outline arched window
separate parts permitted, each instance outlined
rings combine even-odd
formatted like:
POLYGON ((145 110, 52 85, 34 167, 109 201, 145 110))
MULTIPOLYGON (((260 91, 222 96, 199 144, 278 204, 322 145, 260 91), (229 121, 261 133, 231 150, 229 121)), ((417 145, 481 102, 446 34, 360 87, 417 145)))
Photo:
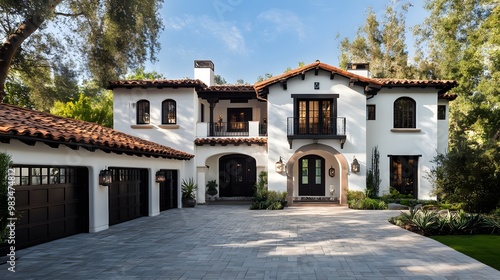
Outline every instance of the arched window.
POLYGON ((162 124, 175 124, 177 123, 176 114, 176 103, 175 101, 171 99, 167 99, 162 102, 162 124))
POLYGON ((136 107, 137 111, 137 116, 136 121, 137 119, 137 124, 149 124, 150 122, 150 102, 146 100, 141 100, 137 102, 136 107))
POLYGON ((416 128, 416 105, 415 101, 411 98, 407 97, 402 97, 397 99, 394 103, 394 128, 416 128))

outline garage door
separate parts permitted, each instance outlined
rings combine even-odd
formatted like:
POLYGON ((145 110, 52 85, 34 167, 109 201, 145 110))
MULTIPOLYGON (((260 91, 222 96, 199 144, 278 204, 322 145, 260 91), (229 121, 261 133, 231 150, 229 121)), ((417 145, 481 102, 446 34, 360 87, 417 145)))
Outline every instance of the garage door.
POLYGON ((178 207, 178 178, 176 170, 161 170, 165 172, 166 181, 159 184, 159 188, 160 187, 159 191, 160 201, 160 211, 164 211, 170 209, 178 207))
POLYGON ((109 187, 109 225, 112 225, 131 220, 139 217, 148 215, 148 171, 145 169, 110 168, 109 168, 112 175, 112 183, 109 187))
POLYGON ((16 248, 24 248, 45 242, 88 231, 88 172, 87 168, 64 167, 24 166, 15 166, 15 185, 16 209, 19 215, 16 227, 16 248))

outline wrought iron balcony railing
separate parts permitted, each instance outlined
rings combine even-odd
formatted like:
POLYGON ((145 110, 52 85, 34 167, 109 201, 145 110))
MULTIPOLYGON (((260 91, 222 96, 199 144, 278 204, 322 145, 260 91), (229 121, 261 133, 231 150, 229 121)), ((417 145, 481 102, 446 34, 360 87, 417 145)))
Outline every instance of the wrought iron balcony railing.
POLYGON ((327 138, 336 139, 345 138, 346 134, 346 118, 342 117, 334 118, 311 118, 289 117, 287 120, 287 134, 288 138, 294 138, 298 139, 303 138, 318 138, 329 139, 327 138))

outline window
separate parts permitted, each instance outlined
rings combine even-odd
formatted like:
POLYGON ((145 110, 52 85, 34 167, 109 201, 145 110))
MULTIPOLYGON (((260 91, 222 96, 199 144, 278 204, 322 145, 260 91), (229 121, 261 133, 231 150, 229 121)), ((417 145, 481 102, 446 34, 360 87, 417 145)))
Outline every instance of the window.
POLYGON ((446 105, 438 105, 438 110, 437 114, 438 120, 446 120, 446 105))
POLYGON ((376 118, 376 109, 375 105, 367 105, 367 120, 375 120, 376 118))
POLYGON ((394 103, 394 128, 416 128, 416 104, 414 100, 410 98, 406 97, 402 97, 397 99, 394 103))
POLYGON ((137 124, 149 124, 150 122, 150 105, 149 101, 145 100, 141 100, 136 103, 137 112, 137 124))
POLYGON ((298 100, 298 134, 315 134, 333 134, 333 100, 298 100))
POLYGON ((392 156, 391 154, 390 159, 390 186, 396 190, 400 193, 406 195, 411 194, 414 198, 418 198, 418 160, 419 156, 392 156))
POLYGON ((162 102, 162 124, 175 124, 177 123, 176 118, 176 101, 169 99, 168 99, 162 102))

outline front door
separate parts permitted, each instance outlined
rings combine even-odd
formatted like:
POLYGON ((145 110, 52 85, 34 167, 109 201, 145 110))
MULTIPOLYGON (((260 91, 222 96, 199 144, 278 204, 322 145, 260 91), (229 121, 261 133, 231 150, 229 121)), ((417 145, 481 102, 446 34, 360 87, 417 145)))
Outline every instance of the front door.
POLYGON ((325 196, 325 161, 322 157, 314 155, 303 156, 299 161, 299 168, 300 172, 299 181, 299 196, 325 196))
POLYGON ((162 211, 178 207, 177 199, 178 193, 177 189, 178 181, 178 175, 177 170, 162 170, 165 174, 166 180, 160 183, 159 186, 160 211, 162 211))
POLYGON ((219 167, 220 197, 249 197, 253 196, 253 188, 256 182, 256 162, 254 158, 244 155, 228 155, 220 158, 219 163, 219 167))
POLYGON ((418 197, 418 186, 417 182, 418 164, 418 156, 391 156, 391 180, 390 185, 395 189, 402 194, 411 194, 416 200, 418 197))

